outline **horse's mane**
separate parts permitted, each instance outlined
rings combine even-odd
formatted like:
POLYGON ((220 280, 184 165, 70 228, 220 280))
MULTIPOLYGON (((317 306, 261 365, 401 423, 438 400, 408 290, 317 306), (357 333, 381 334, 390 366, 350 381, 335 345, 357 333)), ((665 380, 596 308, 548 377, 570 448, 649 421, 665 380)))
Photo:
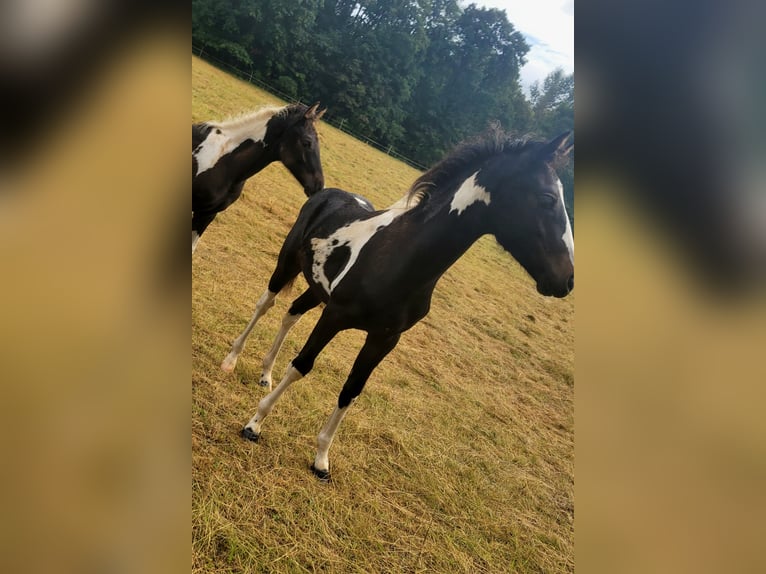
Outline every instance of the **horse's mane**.
POLYGON ((415 203, 419 203, 442 190, 446 193, 452 192, 444 185, 463 173, 468 167, 473 166, 488 158, 501 153, 512 153, 517 155, 532 148, 540 147, 544 143, 531 140, 529 136, 517 138, 505 132, 498 125, 492 125, 484 134, 461 143, 446 157, 431 168, 417 179, 410 188, 406 196, 407 200, 415 203))
POLYGON ((285 106, 264 106, 255 110, 247 111, 219 122, 212 121, 207 123, 216 127, 226 128, 232 130, 237 130, 257 122, 266 121, 274 117, 286 119, 290 123, 302 117, 308 109, 308 106, 301 104, 292 104, 285 106))

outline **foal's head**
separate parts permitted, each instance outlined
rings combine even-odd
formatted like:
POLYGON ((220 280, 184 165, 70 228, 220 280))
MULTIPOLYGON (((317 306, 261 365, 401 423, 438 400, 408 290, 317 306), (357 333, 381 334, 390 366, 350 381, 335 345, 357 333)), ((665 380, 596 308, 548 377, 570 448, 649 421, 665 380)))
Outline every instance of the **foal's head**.
POLYGON ((310 196, 324 188, 324 180, 320 157, 318 137, 315 129, 314 122, 320 119, 326 110, 318 111, 319 102, 308 108, 300 106, 296 119, 289 123, 279 142, 279 156, 281 161, 298 181, 303 185, 305 194, 310 196))
POLYGON ((569 136, 567 132, 546 143, 527 143, 516 150, 500 153, 490 160, 481 171, 478 182, 491 191, 491 200, 488 211, 491 229, 500 244, 526 269, 536 282, 538 291, 545 296, 565 297, 574 288, 574 247, 571 229, 564 202, 562 185, 553 168, 557 159, 568 154, 574 146, 566 143, 569 136))

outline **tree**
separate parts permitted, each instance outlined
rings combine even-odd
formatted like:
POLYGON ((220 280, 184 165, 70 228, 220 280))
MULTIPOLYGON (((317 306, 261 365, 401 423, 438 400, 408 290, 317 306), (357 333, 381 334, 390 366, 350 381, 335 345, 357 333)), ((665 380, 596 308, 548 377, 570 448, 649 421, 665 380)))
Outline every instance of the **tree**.
POLYGON ((462 9, 456 0, 192 0, 193 14, 192 26, 193 40, 216 58, 251 73, 273 87, 305 102, 320 100, 329 108, 327 118, 343 121, 348 130, 371 138, 426 166, 434 163, 459 141, 482 132, 491 122, 499 121, 506 130, 521 134, 531 131, 550 137, 573 127, 573 78, 558 70, 533 88, 530 102, 524 97, 518 79, 529 48, 522 34, 515 30, 503 11, 470 5, 462 9))
MULTIPOLYGON (((556 69, 545 78, 542 87, 537 82, 530 88, 530 97, 535 127, 537 132, 543 137, 549 138, 574 129, 574 74, 566 75, 562 69, 556 69)), ((574 227, 574 163, 572 159, 560 172, 560 178, 564 187, 565 203, 574 227)))

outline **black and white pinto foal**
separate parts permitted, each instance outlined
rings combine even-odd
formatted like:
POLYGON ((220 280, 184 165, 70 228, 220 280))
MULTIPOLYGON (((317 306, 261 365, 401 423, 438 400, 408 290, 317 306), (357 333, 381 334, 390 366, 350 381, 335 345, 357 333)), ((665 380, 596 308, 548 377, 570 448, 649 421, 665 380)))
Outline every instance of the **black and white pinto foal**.
POLYGON ((318 111, 318 103, 310 107, 300 104, 294 104, 283 107, 267 107, 225 122, 209 122, 192 125, 192 254, 201 235, 219 212, 223 211, 239 198, 246 180, 274 161, 281 161, 303 187, 306 195, 310 196, 324 187, 318 140, 314 122, 320 119, 326 110, 318 111))
POLYGON ((286 334, 305 312, 322 303, 327 304, 305 345, 291 363, 279 385, 259 402, 257 412, 242 430, 243 437, 257 441, 264 420, 290 385, 310 372, 317 356, 337 333, 350 328, 367 331, 367 338, 338 397, 337 406, 318 435, 318 449, 311 469, 321 479, 329 479, 328 449, 349 407, 362 390, 370 374, 398 342, 401 334, 427 315, 434 286, 445 271, 480 237, 490 233, 531 274, 541 295, 565 297, 574 287, 574 251, 572 234, 564 203, 562 186, 552 166, 556 158, 570 152, 566 133, 548 142, 513 142, 497 131, 484 138, 464 145, 418 179, 406 196, 387 209, 376 212, 365 198, 333 188, 308 199, 281 250, 267 289, 257 302, 255 314, 221 365, 225 371, 232 371, 247 337, 259 318, 273 305, 276 295, 302 271, 310 287, 292 303, 271 349, 264 358, 261 384, 271 389, 271 370, 286 334))

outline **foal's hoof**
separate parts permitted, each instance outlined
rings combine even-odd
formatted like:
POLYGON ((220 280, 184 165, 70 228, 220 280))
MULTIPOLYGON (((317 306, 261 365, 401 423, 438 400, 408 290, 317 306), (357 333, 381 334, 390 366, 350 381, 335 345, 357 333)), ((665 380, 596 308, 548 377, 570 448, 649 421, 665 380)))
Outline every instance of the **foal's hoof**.
POLYGON ((318 479, 323 482, 330 482, 330 474, 329 470, 322 470, 315 467, 312 462, 311 470, 318 479))
POLYGON ((238 357, 230 353, 223 361, 221 365, 221 369, 225 372, 229 373, 233 371, 236 365, 238 357))
POLYGON ((259 442, 260 435, 256 433, 249 428, 248 427, 244 427, 241 432, 241 434, 244 438, 249 440, 253 442, 259 442))

